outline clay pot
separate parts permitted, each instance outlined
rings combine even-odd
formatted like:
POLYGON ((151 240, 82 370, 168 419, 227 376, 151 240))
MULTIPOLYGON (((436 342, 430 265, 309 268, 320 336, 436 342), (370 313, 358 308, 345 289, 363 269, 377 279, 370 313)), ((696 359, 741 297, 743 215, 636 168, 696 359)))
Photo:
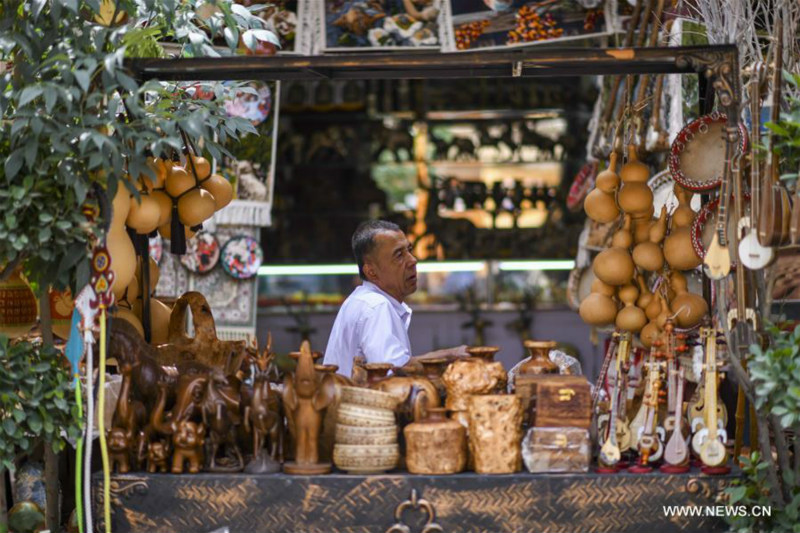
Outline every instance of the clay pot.
POLYGON ((619 308, 612 298, 600 293, 592 293, 581 302, 579 309, 579 314, 581 318, 586 324, 594 326, 605 326, 613 323, 619 308))
POLYGON ((617 219, 619 215, 619 209, 617 206, 616 201, 613 195, 606 193, 599 189, 595 188, 589 193, 584 201, 584 210, 589 218, 599 223, 609 223, 617 219))
POLYGON ((500 348, 496 346, 475 346, 467 348, 467 352, 468 352, 470 356, 475 357, 482 360, 487 363, 494 362, 494 357, 500 348))
POLYGON ((468 407, 470 448, 472 452, 476 472, 482 474, 507 474, 519 471, 522 465, 521 448, 522 433, 521 429, 522 417, 522 408, 521 399, 515 395, 477 395, 470 398, 468 407))
POLYGON ((464 469, 467 459, 466 428, 460 423, 446 418, 446 408, 433 408, 427 410, 426 414, 420 421, 407 425, 404 430, 404 434, 406 445, 406 465, 409 472, 416 474, 450 474, 460 472, 464 469))
POLYGON ((446 358, 435 358, 431 359, 421 359, 420 362, 423 368, 423 376, 430 381, 436 388, 440 398, 443 400, 446 394, 446 389, 442 380, 442 375, 450 363, 450 359, 446 358))
POLYGON ((556 348, 557 344, 555 341, 544 341, 526 340, 523 345, 529 352, 529 360, 521 365, 518 370, 518 375, 523 374, 531 375, 548 374, 559 374, 559 368, 555 363, 550 360, 549 355, 550 351, 556 348))
POLYGON ((388 377, 388 373, 395 367, 389 363, 368 363, 363 366, 367 373, 367 386, 371 387, 380 381, 388 377))
POLYGON ((0 283, 0 332, 12 339, 25 335, 36 325, 38 314, 37 298, 22 273, 22 267, 18 266, 12 272, 8 278, 0 283))
POLYGON ((619 286, 627 284, 633 279, 634 271, 634 263, 628 250, 623 248, 609 248, 596 256, 593 262, 593 271, 597 278, 609 285, 615 286, 619 286))

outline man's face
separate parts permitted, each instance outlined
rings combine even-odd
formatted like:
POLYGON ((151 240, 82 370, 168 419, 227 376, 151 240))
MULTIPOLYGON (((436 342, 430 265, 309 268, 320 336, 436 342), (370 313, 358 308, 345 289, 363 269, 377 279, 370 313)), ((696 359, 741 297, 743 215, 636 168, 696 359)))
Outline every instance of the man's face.
POLYGON ((368 280, 374 283, 380 288, 401 302, 409 295, 415 292, 417 288, 416 258, 412 252, 412 247, 405 235, 401 232, 389 231, 379 232, 374 238, 376 247, 365 257, 364 270, 368 280))

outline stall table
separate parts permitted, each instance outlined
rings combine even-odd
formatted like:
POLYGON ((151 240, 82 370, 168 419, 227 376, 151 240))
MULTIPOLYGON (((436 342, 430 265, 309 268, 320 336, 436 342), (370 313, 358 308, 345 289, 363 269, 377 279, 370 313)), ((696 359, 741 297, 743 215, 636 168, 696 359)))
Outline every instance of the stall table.
MULTIPOLYGON (((219 474, 176 475, 136 473, 112 476, 110 491, 112 503, 112 530, 116 533, 176 533, 209 532, 228 526, 230 533, 305 532, 309 533, 339 531, 355 533, 407 531, 397 525, 406 524, 411 531, 484 532, 632 532, 725 531, 724 520, 712 516, 666 517, 663 506, 717 506, 717 496, 739 473, 710 477, 694 469, 690 473, 676 475, 652 474, 546 474, 480 475, 471 473, 443 476, 413 475, 397 472, 378 475, 348 475, 341 473, 323 476, 219 474)), ((97 516, 102 518, 102 476, 94 476, 94 502, 97 516)))

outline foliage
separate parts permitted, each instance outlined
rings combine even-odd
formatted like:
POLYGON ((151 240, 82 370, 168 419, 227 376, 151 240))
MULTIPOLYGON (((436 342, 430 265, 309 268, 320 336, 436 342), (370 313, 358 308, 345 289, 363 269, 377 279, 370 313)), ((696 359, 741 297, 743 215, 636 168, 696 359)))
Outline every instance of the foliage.
POLYGON ((769 122, 764 125, 773 132, 774 151, 781 157, 781 168, 787 170, 781 174, 781 180, 797 179, 800 168, 800 99, 795 95, 800 94, 800 73, 783 72, 786 83, 792 86, 792 90, 786 91, 788 97, 789 111, 781 111, 779 119, 776 123, 769 122))
POLYGON ((748 510, 756 506, 771 507, 771 516, 758 516, 754 513, 748 516, 729 516, 727 519, 733 530, 739 533, 753 533, 766 532, 770 533, 787 532, 800 532, 800 490, 795 486, 792 502, 782 508, 777 508, 769 498, 769 485, 766 479, 767 462, 762 461, 758 452, 753 452, 751 457, 742 457, 742 469, 743 477, 733 481, 731 486, 724 490, 728 500, 727 504, 731 506, 745 506, 748 510))
MULTIPOLYGON (((0 265, 12 266, 24 260, 40 286, 74 284, 76 265, 85 265, 89 244, 101 232, 101 225, 90 223, 80 214, 85 202, 94 202, 91 192, 97 186, 113 198, 120 180, 136 195, 131 178, 154 176, 145 163, 147 156, 177 157, 185 148, 182 133, 219 159, 228 140, 255 129, 244 119, 226 116, 222 102, 237 85, 146 82, 135 81, 124 62, 126 56, 160 57, 165 53, 159 41, 171 40, 184 56, 216 56, 236 53, 240 39, 252 50, 261 39, 277 42, 275 36, 263 28, 263 21, 246 8, 226 0, 118 0, 115 15, 127 17, 125 23, 110 27, 97 23, 101 0, 35 0, 31 2, 0 0, 0 140, 0 214, 0 265), (212 99, 194 98, 201 92, 213 95, 212 99), (213 47, 217 39, 226 44, 227 48, 213 47)), ((82 266, 83 282, 89 270, 82 266)))
POLYGON ((44 346, 40 343, 34 344, 26 341, 10 343, 7 337, 0 335, 0 468, 14 469, 13 462, 17 454, 31 451, 38 439, 51 444, 55 452, 65 447, 65 438, 76 439, 80 434, 80 421, 77 414, 77 405, 74 400, 74 391, 68 368, 61 353, 51 346, 44 346))
MULTIPOLYGON (((748 370, 755 390, 756 406, 760 416, 771 417, 777 424, 773 431, 796 431, 800 424, 800 325, 788 330, 786 326, 772 324, 765 329, 770 341, 767 349, 755 344, 749 347, 748 370)), ((750 458, 743 458, 743 478, 734 482, 733 486, 726 490, 730 505, 761 506, 772 506, 771 516, 728 516, 728 521, 736 531, 753 532, 800 532, 800 484, 795 471, 790 468, 780 470, 780 487, 773 487, 767 478, 768 462, 762 459, 758 452, 753 452, 750 458), (785 505, 776 506, 769 493, 775 490, 785 490, 785 505)))
POLYGON ((751 358, 748 362, 748 368, 755 387, 757 402, 756 406, 759 410, 766 409, 770 413, 780 418, 781 427, 791 429, 800 423, 800 325, 788 332, 773 324, 767 330, 771 341, 769 347, 763 349, 758 345, 750 345, 751 358))

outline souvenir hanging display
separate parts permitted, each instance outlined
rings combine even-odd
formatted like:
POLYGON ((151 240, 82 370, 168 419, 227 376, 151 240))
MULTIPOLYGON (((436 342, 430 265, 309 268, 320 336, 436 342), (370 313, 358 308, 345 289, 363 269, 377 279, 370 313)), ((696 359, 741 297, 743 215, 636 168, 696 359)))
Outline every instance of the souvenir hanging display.
POLYGON ((257 240, 252 237, 246 236, 232 237, 222 248, 221 257, 222 266, 228 274, 237 279, 248 279, 256 275, 263 261, 263 252, 260 245, 257 240))
POLYGON ((202 232, 187 240, 187 249, 185 254, 180 257, 181 264, 192 272, 200 274, 206 273, 213 269, 218 263, 220 256, 220 246, 216 238, 213 234, 206 232, 202 232))
POLYGON ((272 106, 272 94, 269 85, 263 82, 252 82, 247 85, 248 91, 237 90, 233 98, 225 101, 225 109, 228 115, 247 119, 255 126, 259 125, 267 119, 270 113, 272 106))

